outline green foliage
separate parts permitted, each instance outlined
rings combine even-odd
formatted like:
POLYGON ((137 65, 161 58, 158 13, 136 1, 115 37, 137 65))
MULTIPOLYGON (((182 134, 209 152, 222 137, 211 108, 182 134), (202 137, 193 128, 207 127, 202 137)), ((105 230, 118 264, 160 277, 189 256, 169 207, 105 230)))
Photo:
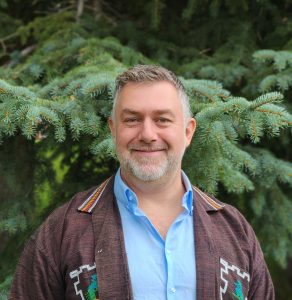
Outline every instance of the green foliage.
POLYGON ((24 214, 20 212, 19 211, 19 207, 16 205, 11 207, 8 211, 2 212, 0 216, 0 231, 2 232, 6 232, 11 235, 17 232, 26 230, 27 228, 27 220, 24 214))
POLYGON ((36 18, 31 22, 27 25, 19 27, 17 33, 19 34, 22 44, 25 44, 29 38, 33 37, 37 41, 41 43, 46 41, 58 32, 59 37, 64 32, 61 28, 65 29, 65 33, 68 30, 72 31, 76 30, 85 33, 75 22, 75 17, 73 12, 69 12, 59 13, 45 17, 40 17, 36 18))
POLYGON ((251 6, 249 2, 250 1, 244 0, 236 1, 236 2, 228 0, 214 0, 208 1, 208 6, 204 1, 200 0, 188 0, 187 6, 185 8, 183 12, 183 18, 187 20, 190 20, 192 16, 196 14, 196 12, 200 11, 201 12, 207 12, 210 16, 216 18, 220 13, 220 9, 221 11, 222 7, 227 8, 227 9, 231 14, 235 14, 243 11, 246 12, 249 10, 249 6, 251 6))
POLYGON ((256 62, 267 65, 271 65, 275 74, 269 74, 264 77, 259 84, 260 90, 264 92, 274 89, 278 89, 284 92, 289 90, 292 85, 292 51, 285 51, 263 50, 259 50, 254 53, 253 57, 256 62))
POLYGON ((264 63, 269 62, 273 63, 274 68, 279 72, 283 70, 287 67, 290 66, 291 68, 292 64, 292 52, 290 51, 282 51, 264 50, 260 50, 255 53, 254 53, 253 57, 258 61, 264 63))
MULTIPOLYGON (((14 33, 21 24, 21 21, 13 18, 6 14, 2 12, 0 12, 0 24, 1 28, 0 35, 0 39, 3 38, 4 38, 9 35, 14 33)), ((0 8, 1 6, 1 1, 0 3, 0 8)), ((3 45, 2 46, 3 48, 3 45)))
POLYGON ((7 277, 1 284, 0 282, 0 300, 7 300, 7 296, 10 286, 12 282, 12 275, 8 276, 7 277))
MULTIPOLYGON (((219 94, 224 94, 224 98, 214 97, 212 94, 201 96, 202 102, 211 99, 210 105, 205 105, 196 115, 198 126, 197 134, 189 152, 190 157, 187 158, 188 164, 191 160, 197 169, 190 170, 195 182, 199 183, 203 189, 207 190, 212 193, 216 192, 218 183, 221 182, 225 187, 228 192, 241 193, 246 190, 254 190, 254 185, 252 179, 247 177, 244 171, 248 171, 252 176, 256 172, 257 166, 257 162, 248 152, 243 150, 237 142, 241 139, 249 138, 254 143, 259 142, 265 132, 268 135, 274 136, 279 134, 281 128, 288 126, 292 121, 291 116, 282 108, 272 104, 282 100, 282 95, 278 93, 272 93, 263 95, 252 101, 248 101, 244 98, 226 97, 223 91, 218 91, 219 94), (203 154, 208 152, 208 156, 203 154)), ((201 101, 197 97, 196 101, 201 101)))

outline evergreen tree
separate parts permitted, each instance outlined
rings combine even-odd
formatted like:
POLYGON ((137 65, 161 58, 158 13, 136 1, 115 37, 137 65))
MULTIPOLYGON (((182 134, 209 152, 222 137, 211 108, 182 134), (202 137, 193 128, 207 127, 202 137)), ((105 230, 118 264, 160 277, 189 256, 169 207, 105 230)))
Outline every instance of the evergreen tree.
MULTIPOLYGON (((197 132, 184 160, 184 168, 194 183, 206 191, 238 207, 253 225, 272 269, 275 283, 278 279, 279 265, 284 267, 292 253, 292 200, 291 128, 292 120, 290 113, 292 53, 290 1, 224 1, 210 0, 207 5, 202 0, 190 0, 186 3, 159 1, 127 1, 130 8, 127 12, 119 1, 53 1, 46 3, 39 1, 24 3, 18 0, 10 1, 1 0, 0 59, 2 66, 0 70, 0 242, 0 299, 5 299, 17 259, 27 238, 50 212, 77 192, 99 183, 117 168, 113 145, 107 125, 112 103, 113 86, 116 75, 133 64, 160 63, 181 75, 191 101, 192 110, 198 123, 197 132)), ((276 295, 287 300, 289 284, 276 295)))

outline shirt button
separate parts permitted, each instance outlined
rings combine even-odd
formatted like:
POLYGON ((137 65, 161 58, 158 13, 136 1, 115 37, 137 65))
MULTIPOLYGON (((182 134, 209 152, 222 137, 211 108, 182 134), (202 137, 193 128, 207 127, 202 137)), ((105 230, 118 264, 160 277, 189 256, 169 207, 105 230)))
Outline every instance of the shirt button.
POLYGON ((167 254, 170 254, 171 252, 168 248, 166 251, 167 254))
POLYGON ((176 289, 174 287, 169 290, 173 293, 177 292, 176 291, 176 289))

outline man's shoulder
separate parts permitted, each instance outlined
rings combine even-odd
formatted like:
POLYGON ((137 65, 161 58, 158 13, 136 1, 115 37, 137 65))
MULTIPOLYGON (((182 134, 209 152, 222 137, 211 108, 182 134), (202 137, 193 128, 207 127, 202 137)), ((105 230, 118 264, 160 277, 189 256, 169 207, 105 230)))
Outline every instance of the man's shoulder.
POLYGON ((55 209, 54 209, 33 234, 30 239, 29 243, 32 247, 36 246, 41 252, 46 253, 50 251, 47 249, 55 248, 60 249, 64 239, 71 238, 69 239, 79 238, 84 232, 88 232, 88 228, 91 228, 90 224, 92 223, 91 213, 82 213, 79 208, 91 198, 99 188, 100 184, 83 191, 76 193, 71 199, 55 209))
POLYGON ((59 221, 65 219, 74 215, 78 215, 83 212, 91 213, 93 209, 104 194, 110 192, 111 190, 110 188, 106 190, 105 188, 107 187, 111 177, 102 182, 86 190, 78 192, 68 201, 58 207, 49 215, 48 219, 59 221))
POLYGON ((235 231, 240 232, 249 236, 254 234, 253 230, 248 222, 239 209, 232 205, 227 203, 223 202, 215 197, 205 192, 194 186, 193 185, 194 196, 194 200, 197 201, 196 205, 200 210, 204 210, 209 215, 212 220, 213 225, 215 225, 219 228, 230 228, 235 231))
POLYGON ((239 213, 238 209, 234 206, 225 202, 210 194, 209 193, 202 190, 198 187, 194 185, 192 185, 194 196, 195 201, 200 201, 200 202, 206 210, 206 211, 210 211, 214 210, 219 211, 226 211, 226 210, 233 213, 239 213))
POLYGON ((193 196, 195 203, 199 205, 199 207, 206 211, 206 212, 215 211, 219 211, 223 210, 226 206, 227 204, 219 200, 215 197, 211 195, 206 192, 202 191, 201 189, 194 185, 192 185, 193 192, 193 196))
POLYGON ((90 188, 86 190, 78 192, 72 196, 73 197, 69 200, 68 200, 58 207, 54 209, 48 217, 47 220, 52 222, 57 221, 57 222, 62 220, 68 216, 77 214, 78 213, 78 209, 92 194, 97 189, 99 185, 90 188))
POLYGON ((197 210, 195 213, 195 224, 197 221, 197 229, 196 234, 202 238, 210 237, 210 240, 216 250, 217 256, 238 266, 244 266, 244 269, 251 270, 263 262, 263 255, 259 244, 253 229, 240 211, 235 207, 229 204, 223 202, 214 197, 202 192, 194 191, 194 203, 197 210))
POLYGON ((83 214, 82 207, 83 209, 86 204, 91 203, 93 198, 99 190, 102 185, 102 183, 85 190, 78 192, 72 196, 72 198, 53 210, 44 221, 39 228, 37 232, 41 230, 44 231, 51 231, 60 232, 62 228, 72 222, 76 224, 76 221, 80 219, 82 221, 86 222, 87 219, 90 220, 90 216, 87 214, 83 214))

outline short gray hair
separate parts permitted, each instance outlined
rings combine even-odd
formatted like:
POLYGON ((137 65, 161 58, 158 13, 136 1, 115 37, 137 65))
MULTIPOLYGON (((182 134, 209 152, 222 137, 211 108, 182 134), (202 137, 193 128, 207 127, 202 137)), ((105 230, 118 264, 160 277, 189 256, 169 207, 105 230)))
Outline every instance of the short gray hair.
POLYGON ((115 83, 114 99, 113 104, 111 116, 114 118, 115 109, 117 101, 119 94, 123 88, 127 83, 132 83, 155 82, 166 81, 170 83, 175 87, 178 92, 179 97, 181 101, 184 115, 185 121, 192 117, 189 100, 185 89, 182 83, 176 76, 173 72, 167 69, 160 66, 154 65, 136 65, 117 76, 115 83))

